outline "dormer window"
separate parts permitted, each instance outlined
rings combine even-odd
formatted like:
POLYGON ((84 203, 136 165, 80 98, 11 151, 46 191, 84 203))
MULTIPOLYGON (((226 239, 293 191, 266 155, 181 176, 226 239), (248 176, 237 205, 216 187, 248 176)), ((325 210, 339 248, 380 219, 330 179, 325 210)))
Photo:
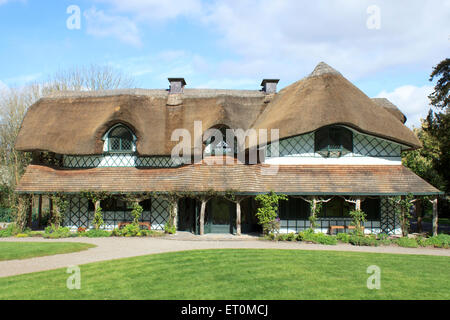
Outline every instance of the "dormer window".
MULTIPOLYGON (((205 153, 212 155, 218 155, 235 154, 237 149, 237 139, 233 135, 234 143, 234 147, 230 146, 226 141, 226 136, 228 127, 224 126, 218 126, 214 128, 210 128, 211 132, 209 132, 210 136, 204 141, 205 147, 205 153)), ((228 131, 231 132, 231 130, 228 131)))
POLYGON ((353 152, 353 134, 350 130, 343 127, 337 126, 332 126, 326 127, 320 129, 315 132, 315 152, 319 154, 324 157, 339 157, 349 153, 353 152))
POLYGON ((125 126, 120 124, 112 128, 107 134, 107 151, 113 153, 130 153, 135 151, 134 142, 135 142, 135 138, 133 134, 130 129, 125 126))

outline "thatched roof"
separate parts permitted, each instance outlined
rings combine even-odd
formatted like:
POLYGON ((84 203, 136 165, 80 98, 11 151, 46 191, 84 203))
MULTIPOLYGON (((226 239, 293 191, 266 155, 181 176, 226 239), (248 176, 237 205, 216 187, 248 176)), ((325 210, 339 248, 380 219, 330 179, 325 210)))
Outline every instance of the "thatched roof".
POLYGON ((397 118, 404 124, 407 120, 406 116, 398 109, 399 108, 386 98, 372 98, 372 102, 373 101, 380 106, 384 108, 392 114, 397 118))
POLYGON ((220 124, 233 128, 280 129, 280 139, 313 131, 323 126, 333 124, 345 124, 362 132, 374 135, 403 144, 410 148, 420 147, 420 143, 412 131, 402 124, 394 114, 374 102, 336 71, 324 63, 320 63, 310 76, 291 85, 274 95, 268 95, 258 90, 223 90, 185 89, 183 94, 169 94, 167 90, 147 90, 139 89, 90 92, 66 92, 54 94, 41 99, 28 109, 16 142, 16 149, 23 151, 49 151, 61 154, 84 155, 101 154, 103 145, 102 137, 111 126, 119 122, 128 125, 134 132, 137 137, 137 152, 141 155, 170 155, 172 148, 178 143, 170 141, 173 130, 180 128, 189 130, 194 138, 194 121, 202 120, 204 130, 220 124))
POLYGON ((314 131, 318 128, 333 124, 344 124, 361 132, 373 135, 400 143, 412 148, 421 147, 421 143, 411 130, 398 120, 390 111, 376 103, 334 69, 322 62, 316 68, 309 76, 285 88, 278 93, 253 125, 255 129, 270 128, 280 128, 280 139, 314 131))

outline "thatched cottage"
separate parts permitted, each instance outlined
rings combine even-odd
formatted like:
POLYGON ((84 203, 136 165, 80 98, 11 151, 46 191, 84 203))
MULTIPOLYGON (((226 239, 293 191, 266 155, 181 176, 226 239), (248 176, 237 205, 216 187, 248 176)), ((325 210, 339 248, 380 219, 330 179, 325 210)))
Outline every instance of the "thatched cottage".
POLYGON ((322 202, 322 210, 317 219, 318 231, 327 232, 334 227, 345 228, 350 225, 349 211, 356 207, 367 213, 366 232, 400 234, 400 221, 388 197, 410 195, 435 197, 441 193, 401 164, 401 152, 420 148, 421 144, 412 131, 404 125, 406 118, 400 110, 386 99, 371 99, 334 69, 321 62, 310 75, 276 92, 278 80, 264 79, 261 90, 220 90, 188 89, 183 78, 170 78, 170 90, 117 90, 97 92, 64 92, 42 98, 28 109, 16 142, 16 150, 33 152, 33 161, 27 168, 16 191, 24 196, 58 193, 68 195, 69 203, 63 224, 73 227, 91 227, 94 207, 101 206, 106 228, 115 228, 122 222, 130 221, 130 205, 123 195, 136 195, 144 209, 141 220, 150 224, 153 229, 163 229, 166 223, 173 221, 179 230, 201 233, 236 233, 257 231, 255 195, 271 191, 288 195, 288 201, 281 201, 279 211, 282 232, 297 232, 310 227, 309 219, 311 204, 322 202), (93 204, 82 195, 84 191, 105 192, 110 196, 93 204), (228 133, 236 129, 246 133, 244 140, 230 139, 228 133), (234 193, 232 199, 220 195, 234 193), (184 148, 178 148, 182 135, 184 148))

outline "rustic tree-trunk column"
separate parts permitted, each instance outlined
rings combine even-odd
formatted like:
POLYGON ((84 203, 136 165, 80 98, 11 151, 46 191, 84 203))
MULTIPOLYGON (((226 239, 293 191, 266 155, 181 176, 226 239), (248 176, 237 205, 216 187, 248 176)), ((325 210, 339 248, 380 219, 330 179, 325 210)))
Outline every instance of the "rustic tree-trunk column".
POLYGON ((33 195, 30 195, 29 199, 26 199, 29 201, 28 210, 28 224, 27 224, 30 229, 32 226, 32 217, 33 201, 33 195))
POLYGON ((239 236, 241 235, 241 208, 240 201, 236 201, 236 235, 239 236))
POLYGON ((422 233, 423 232, 422 221, 422 201, 419 199, 417 199, 415 203, 415 210, 417 222, 417 229, 418 233, 422 233))
POLYGON ((42 195, 39 195, 38 208, 38 227, 40 228, 42 224, 41 222, 42 218, 42 195))
POLYGON ((205 214, 207 199, 201 199, 201 203, 200 218, 200 235, 204 235, 204 228, 205 214))
POLYGON ((172 217, 173 219, 172 224, 177 230, 178 214, 178 201, 176 200, 175 199, 173 204, 172 211, 172 217))
MULTIPOLYGON (((315 221, 316 215, 315 217, 315 213, 317 205, 317 200, 316 196, 313 196, 312 201, 312 209, 310 213, 310 217, 312 217, 312 220, 315 221)), ((311 218, 310 220, 310 228, 313 229, 313 226, 311 224, 311 218)), ((315 229, 315 226, 314 227, 315 229)))
POLYGON ((438 200, 436 197, 432 202, 433 207, 433 211, 432 226, 433 236, 436 236, 438 233, 438 200))
POLYGON ((50 221, 53 221, 54 217, 52 216, 54 215, 53 208, 53 200, 51 196, 48 197, 49 205, 49 215, 50 221))
POLYGON ((361 210, 361 198, 357 198, 356 201, 355 205, 355 209, 359 211, 361 210))

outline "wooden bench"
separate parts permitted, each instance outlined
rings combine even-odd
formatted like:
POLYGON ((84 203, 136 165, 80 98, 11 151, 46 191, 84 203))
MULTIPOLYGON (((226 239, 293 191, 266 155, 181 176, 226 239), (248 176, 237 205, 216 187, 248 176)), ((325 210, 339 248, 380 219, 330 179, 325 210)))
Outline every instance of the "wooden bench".
MULTIPOLYGON (((329 227, 329 234, 331 235, 333 234, 333 230, 350 229, 355 229, 355 226, 351 226, 337 225, 333 225, 329 227)), ((364 233, 364 227, 361 227, 361 228, 364 233)))
MULTIPOLYGON (((151 226, 149 222, 139 222, 140 227, 141 226, 145 226, 148 230, 151 230, 151 226)), ((131 222, 119 222, 118 227, 120 229, 125 226, 131 224, 131 222)))

